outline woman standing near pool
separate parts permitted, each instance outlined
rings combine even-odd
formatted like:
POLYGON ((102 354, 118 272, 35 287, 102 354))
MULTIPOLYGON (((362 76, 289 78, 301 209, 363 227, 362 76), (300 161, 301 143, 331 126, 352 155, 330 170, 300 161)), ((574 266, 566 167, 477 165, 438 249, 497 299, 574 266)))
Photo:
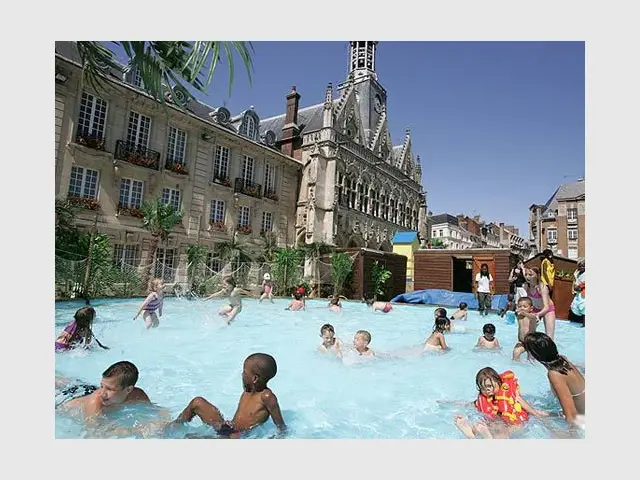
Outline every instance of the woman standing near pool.
POLYGON ((553 340, 554 336, 556 318, 555 311, 555 305, 551 299, 547 285, 541 280, 539 267, 525 268, 525 277, 527 281, 525 286, 528 296, 532 301, 534 311, 539 321, 542 317, 544 320, 545 333, 553 340))

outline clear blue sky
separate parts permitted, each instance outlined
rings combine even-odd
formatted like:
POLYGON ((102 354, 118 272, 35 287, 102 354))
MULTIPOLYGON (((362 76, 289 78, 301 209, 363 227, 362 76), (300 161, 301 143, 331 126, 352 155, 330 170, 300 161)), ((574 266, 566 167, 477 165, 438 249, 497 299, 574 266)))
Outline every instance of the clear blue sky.
MULTIPOLYGON (((421 158, 428 208, 434 213, 481 215, 484 220, 512 224, 519 228, 521 236, 528 238, 528 207, 534 203, 545 203, 560 184, 585 176, 584 42, 397 42, 378 43, 376 66, 379 82, 387 89, 389 122, 393 143, 401 143, 406 126, 411 129, 413 152, 421 158)), ((217 71, 207 94, 196 94, 197 98, 212 106, 225 104, 234 115, 252 105, 262 118, 284 113, 285 97, 292 85, 296 85, 302 107, 322 102, 328 81, 335 86, 346 79, 348 71, 348 46, 346 42, 254 42, 254 75, 251 87, 240 61, 236 58, 236 72, 231 98, 228 94, 228 72, 224 67, 217 71)))

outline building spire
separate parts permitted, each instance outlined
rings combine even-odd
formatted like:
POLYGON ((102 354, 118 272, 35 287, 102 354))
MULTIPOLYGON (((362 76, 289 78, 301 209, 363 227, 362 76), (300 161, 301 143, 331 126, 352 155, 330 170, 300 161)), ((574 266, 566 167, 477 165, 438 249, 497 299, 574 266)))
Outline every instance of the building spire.
POLYGON ((353 72, 357 70, 364 70, 372 73, 375 72, 375 56, 377 41, 350 41, 350 54, 349 73, 353 72))

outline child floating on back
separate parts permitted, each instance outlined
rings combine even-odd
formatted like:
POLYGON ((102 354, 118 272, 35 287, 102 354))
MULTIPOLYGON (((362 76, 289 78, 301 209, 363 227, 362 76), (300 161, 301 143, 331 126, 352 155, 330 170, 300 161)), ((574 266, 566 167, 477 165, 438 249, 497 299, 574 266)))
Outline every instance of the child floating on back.
POLYGON ((539 411, 530 405, 521 397, 518 382, 513 372, 508 370, 500 374, 491 367, 485 367, 478 371, 476 377, 476 384, 479 394, 473 404, 478 411, 484 414, 489 423, 479 422, 471 426, 466 419, 460 415, 455 416, 455 424, 467 438, 472 439, 478 436, 489 439, 497 438, 504 439, 508 438, 516 431, 521 429, 524 423, 528 421, 529 415, 538 416, 549 416, 546 412, 539 411))

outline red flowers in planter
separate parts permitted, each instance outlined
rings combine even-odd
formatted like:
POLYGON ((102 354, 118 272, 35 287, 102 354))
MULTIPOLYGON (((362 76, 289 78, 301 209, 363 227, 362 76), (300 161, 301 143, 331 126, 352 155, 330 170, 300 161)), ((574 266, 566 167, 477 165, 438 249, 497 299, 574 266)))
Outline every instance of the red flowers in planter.
POLYGON ((124 159, 128 162, 137 165, 141 166, 155 168, 156 159, 149 157, 143 156, 133 152, 127 152, 124 159))
POLYGON ((96 199, 90 198, 74 197, 76 196, 70 196, 66 199, 73 205, 84 209, 96 211, 100 210, 100 206, 96 199))
POLYGON ((188 171, 185 165, 181 163, 177 162, 167 162, 165 166, 165 168, 175 173, 183 175, 187 175, 188 171))
POLYGON ((248 225, 244 226, 239 226, 237 229, 238 232, 245 234, 250 234, 251 232, 252 231, 250 226, 248 225))
POLYGON ((144 215, 140 209, 136 207, 119 204, 118 207, 118 213, 121 215, 127 215, 132 216, 138 218, 143 218, 144 215))
POLYGON ((212 221, 214 220, 210 221, 210 225, 214 228, 219 229, 224 229, 224 225, 225 226, 223 221, 212 221))

